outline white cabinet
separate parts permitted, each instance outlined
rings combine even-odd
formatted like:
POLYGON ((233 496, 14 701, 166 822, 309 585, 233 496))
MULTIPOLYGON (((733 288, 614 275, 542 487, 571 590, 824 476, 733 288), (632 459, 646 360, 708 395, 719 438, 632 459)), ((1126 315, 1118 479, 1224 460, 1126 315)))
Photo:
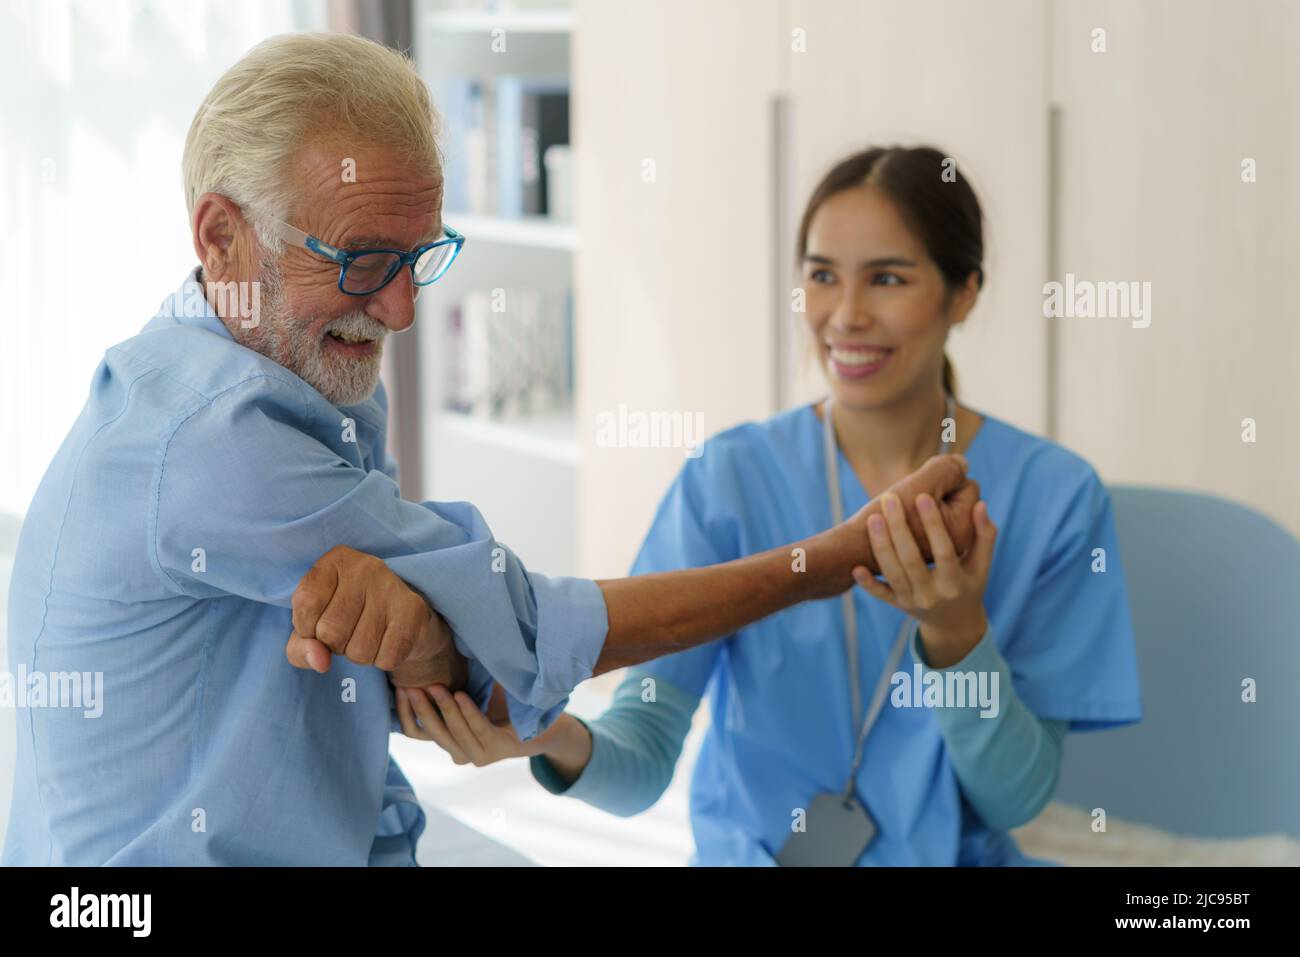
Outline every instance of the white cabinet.
POLYGON ((775 0, 632 3, 578 0, 573 60, 577 178, 576 201, 582 240, 576 263, 577 329, 577 424, 584 462, 579 475, 579 564, 584 574, 607 577, 626 574, 659 500, 685 459, 683 448, 647 448, 598 442, 597 426, 603 417, 660 412, 698 417, 707 435, 772 412, 775 400, 772 281, 770 104, 781 88, 781 4, 775 0))
POLYGON ((1061 107, 1060 271, 1088 281, 1139 281, 1151 283, 1150 324, 1143 328, 1121 318, 1058 320, 1060 440, 1087 455, 1108 480, 1201 489, 1251 504, 1300 533, 1300 507, 1293 492, 1300 469, 1300 429, 1295 412, 1300 393, 1300 316, 1294 293, 1300 246, 1295 234, 1300 210, 1300 74, 1294 51, 1300 46, 1300 5, 1283 0, 1233 4, 1196 0, 1056 4, 1054 38, 1054 88, 1061 107), (1257 442, 1242 442, 1242 420, 1256 421, 1257 442), (1243 160, 1256 163, 1256 182, 1242 182, 1243 160), (1093 52, 1093 30, 1105 30, 1106 51, 1093 52))

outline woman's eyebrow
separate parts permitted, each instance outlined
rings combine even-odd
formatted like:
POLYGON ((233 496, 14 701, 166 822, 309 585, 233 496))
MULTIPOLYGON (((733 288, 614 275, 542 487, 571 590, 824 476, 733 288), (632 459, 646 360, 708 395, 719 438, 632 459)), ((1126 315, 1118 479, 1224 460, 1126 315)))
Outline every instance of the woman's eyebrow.
MULTIPOLYGON (((916 267, 918 263, 905 257, 896 255, 891 255, 864 261, 859 266, 859 270, 894 267, 916 267)), ((837 265, 833 259, 816 253, 805 254, 805 262, 829 265, 837 265)))

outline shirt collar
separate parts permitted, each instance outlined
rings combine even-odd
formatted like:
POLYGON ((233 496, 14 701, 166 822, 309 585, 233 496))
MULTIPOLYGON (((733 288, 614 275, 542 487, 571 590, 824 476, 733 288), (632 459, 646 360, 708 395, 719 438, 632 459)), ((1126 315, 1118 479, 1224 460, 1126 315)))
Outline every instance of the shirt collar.
POLYGON ((189 272, 180 286, 163 300, 157 313, 147 325, 146 330, 178 325, 195 326, 233 340, 232 336, 206 298, 201 276, 201 267, 196 267, 189 272))
MULTIPOLYGON (((173 326, 189 326, 201 328, 221 336, 233 342, 234 338, 207 299, 200 266, 196 266, 187 275, 178 289, 164 299, 157 313, 145 327, 145 332, 173 326)), ((381 381, 375 394, 357 405, 336 407, 348 411, 356 417, 382 432, 386 425, 386 415, 378 394, 384 387, 381 381)))

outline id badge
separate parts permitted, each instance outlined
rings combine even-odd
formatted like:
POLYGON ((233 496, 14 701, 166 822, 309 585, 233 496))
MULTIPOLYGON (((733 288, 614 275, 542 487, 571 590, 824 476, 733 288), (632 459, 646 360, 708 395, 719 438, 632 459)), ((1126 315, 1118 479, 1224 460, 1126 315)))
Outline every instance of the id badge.
POLYGON ((804 831, 793 833, 783 846, 775 859, 779 865, 797 867, 824 866, 854 866, 876 835, 876 826, 862 803, 855 795, 846 798, 843 793, 825 793, 816 794, 807 810, 804 831))

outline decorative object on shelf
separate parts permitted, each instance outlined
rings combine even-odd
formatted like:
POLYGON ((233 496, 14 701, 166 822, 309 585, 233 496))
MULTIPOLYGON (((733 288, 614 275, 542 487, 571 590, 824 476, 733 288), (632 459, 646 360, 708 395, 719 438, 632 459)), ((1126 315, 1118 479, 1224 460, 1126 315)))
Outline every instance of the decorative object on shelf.
POLYGON ((445 387, 441 405, 449 411, 496 419, 524 417, 567 406, 572 400, 572 295, 547 294, 532 289, 473 291, 447 307, 444 322, 445 387))
POLYGON ((544 150, 543 163, 546 171, 548 190, 547 214, 551 219, 561 222, 573 222, 572 182, 572 150, 568 144, 555 144, 544 150))

